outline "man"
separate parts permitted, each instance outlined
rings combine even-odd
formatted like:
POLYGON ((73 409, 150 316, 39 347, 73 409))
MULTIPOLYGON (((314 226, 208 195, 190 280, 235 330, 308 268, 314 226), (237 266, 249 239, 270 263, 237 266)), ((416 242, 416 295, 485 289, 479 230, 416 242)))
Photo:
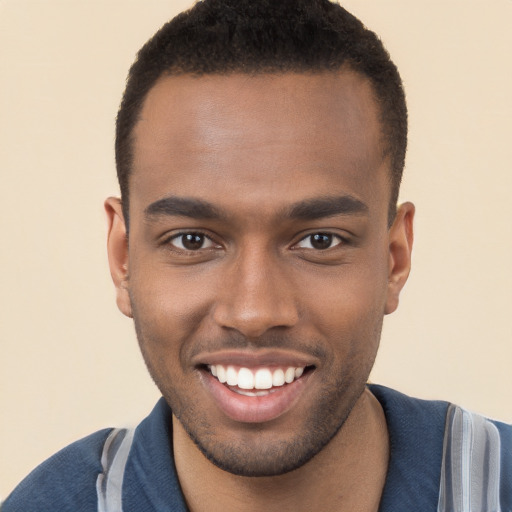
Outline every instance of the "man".
POLYGON ((122 199, 110 198, 105 204, 109 220, 108 258, 121 312, 134 319, 139 345, 151 375, 164 397, 135 431, 106 429, 70 446, 36 469, 5 502, 3 510, 238 510, 408 511, 413 510, 509 510, 512 506, 512 461, 505 456, 512 437, 510 427, 489 421, 442 402, 422 402, 366 382, 379 345, 383 316, 394 311, 410 269, 414 207, 409 203, 396 207, 406 148, 407 116, 400 76, 376 36, 342 8, 326 1, 282 1, 213 0, 198 4, 166 25, 145 45, 132 68, 117 121, 116 157, 122 199))

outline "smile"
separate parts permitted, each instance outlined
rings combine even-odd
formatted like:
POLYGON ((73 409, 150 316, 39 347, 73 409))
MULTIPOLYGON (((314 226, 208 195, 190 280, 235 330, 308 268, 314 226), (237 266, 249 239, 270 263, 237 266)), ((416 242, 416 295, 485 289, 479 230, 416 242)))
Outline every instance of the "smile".
POLYGON ((247 396, 265 396, 286 384, 290 384, 303 375, 305 367, 284 367, 272 368, 264 367, 256 369, 250 369, 246 367, 236 367, 232 365, 225 366, 217 363, 217 365, 207 365, 210 372, 220 383, 228 385, 232 391, 247 396))
POLYGON ((259 362, 251 365, 238 360, 238 364, 232 363, 210 363, 202 366, 203 382, 213 401, 227 417, 238 422, 249 423, 263 423, 277 418, 291 409, 305 390, 306 383, 314 372, 315 366, 311 365, 296 365, 259 362))

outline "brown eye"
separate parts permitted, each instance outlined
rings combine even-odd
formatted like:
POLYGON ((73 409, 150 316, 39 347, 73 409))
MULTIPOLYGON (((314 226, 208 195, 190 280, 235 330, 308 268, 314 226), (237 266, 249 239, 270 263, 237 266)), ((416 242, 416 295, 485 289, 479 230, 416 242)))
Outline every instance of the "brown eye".
POLYGON ((333 239, 332 235, 324 234, 316 234, 311 236, 311 245, 316 249, 323 250, 321 249, 326 249, 330 247, 333 239))
POLYGON ((302 239, 297 245, 297 247, 305 249, 325 250, 340 244, 342 241, 340 237, 332 234, 326 233, 314 233, 302 239))
POLYGON ((201 233, 182 233, 172 238, 171 243, 176 247, 182 250, 195 251, 202 249, 213 247, 214 245, 213 243, 208 237, 201 233))

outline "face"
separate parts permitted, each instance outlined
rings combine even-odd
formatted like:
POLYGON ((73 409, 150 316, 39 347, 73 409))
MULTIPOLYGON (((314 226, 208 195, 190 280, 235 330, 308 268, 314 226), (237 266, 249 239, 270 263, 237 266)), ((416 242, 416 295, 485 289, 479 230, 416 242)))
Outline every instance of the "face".
POLYGON ((328 444, 338 432, 363 391, 378 348, 383 315, 394 310, 409 269, 412 205, 403 206, 389 231, 387 214, 390 195, 388 162, 383 157, 378 111, 369 82, 354 72, 344 71, 320 74, 242 75, 162 78, 149 93, 134 132, 134 162, 130 185, 130 228, 128 245, 119 201, 110 198, 106 204, 110 220, 109 253, 112 274, 118 290, 118 304, 123 313, 134 318, 139 343, 149 371, 184 429, 208 458, 224 470, 243 475, 277 475, 301 466, 328 444))

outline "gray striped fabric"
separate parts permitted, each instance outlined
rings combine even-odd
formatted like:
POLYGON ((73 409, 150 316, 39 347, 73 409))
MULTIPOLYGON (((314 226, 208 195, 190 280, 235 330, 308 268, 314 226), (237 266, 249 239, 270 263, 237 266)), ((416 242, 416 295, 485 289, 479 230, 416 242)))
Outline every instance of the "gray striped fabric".
POLYGON ((98 512, 122 512, 122 487, 125 467, 133 440, 134 429, 113 429, 109 435, 104 445, 101 460, 103 473, 99 474, 96 483, 96 487, 98 502, 98 512))
POLYGON ((454 405, 450 405, 447 412, 445 431, 438 512, 501 512, 500 503, 500 456, 501 444, 499 432, 496 426, 485 418, 454 405))

